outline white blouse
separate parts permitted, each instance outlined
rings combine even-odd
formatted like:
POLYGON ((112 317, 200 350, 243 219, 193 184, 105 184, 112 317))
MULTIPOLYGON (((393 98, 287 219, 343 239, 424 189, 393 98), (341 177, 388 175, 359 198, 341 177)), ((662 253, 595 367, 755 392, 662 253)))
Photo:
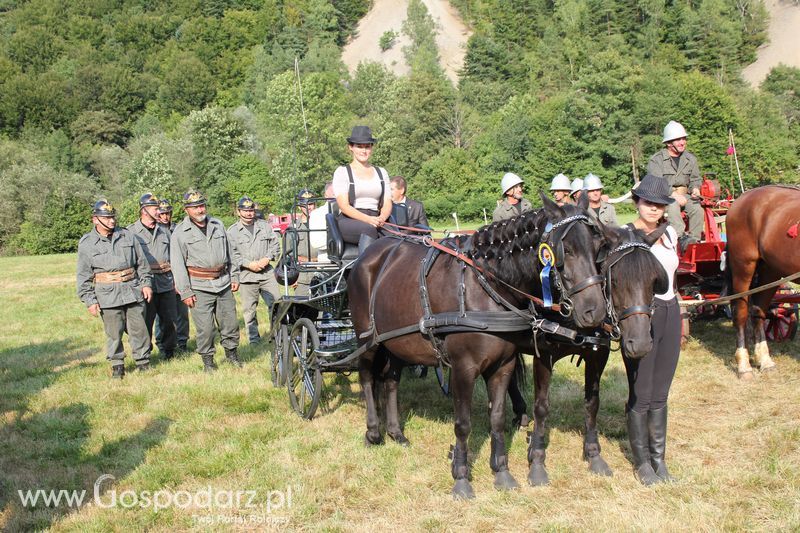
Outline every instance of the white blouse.
MULTIPOLYGON (((379 201, 381 193, 381 186, 376 167, 373 166, 373 179, 361 179, 354 175, 355 201, 353 207, 357 209, 361 209, 378 210, 379 201)), ((349 177, 345 166, 340 166, 334 171, 332 184, 335 196, 345 195, 349 194, 349 177)), ((388 174, 384 168, 379 168, 384 179, 384 204, 391 201, 391 193, 388 178, 388 174)))
POLYGON ((673 289, 675 273, 679 263, 679 259, 677 250, 678 240, 675 230, 669 225, 666 231, 658 241, 654 243, 650 250, 665 270, 668 277, 668 290, 661 294, 656 294, 655 297, 667 301, 672 300, 676 296, 673 289))

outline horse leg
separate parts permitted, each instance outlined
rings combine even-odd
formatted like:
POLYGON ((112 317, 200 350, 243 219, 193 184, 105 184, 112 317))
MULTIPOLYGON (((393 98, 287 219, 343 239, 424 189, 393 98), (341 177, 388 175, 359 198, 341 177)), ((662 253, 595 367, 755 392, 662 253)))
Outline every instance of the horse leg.
POLYGON ((608 347, 602 346, 596 351, 586 350, 584 355, 585 375, 585 419, 584 458, 589 464, 590 471, 596 474, 604 476, 612 476, 612 471, 602 456, 597 431, 597 416, 599 409, 599 400, 600 380, 608 360, 610 351, 608 347))
MULTIPOLYGON (((752 322, 754 338, 754 346, 753 350, 756 364, 763 373, 776 370, 776 364, 770 356, 764 329, 764 323, 772 300, 778 289, 770 289, 753 295, 752 300, 753 304, 752 309, 752 322)), ((765 285, 771 283, 780 278, 780 274, 763 267, 759 269, 759 285, 765 285)))
POLYGON ((399 420, 398 395, 398 390, 403 364, 399 359, 389 354, 389 365, 385 376, 386 398, 386 423, 387 433, 389 437, 402 446, 409 446, 410 443, 403 433, 399 420))
MULTIPOLYGON (((749 316, 749 297, 745 297, 734 300, 733 305, 733 321, 737 337, 737 347, 735 353, 735 358, 737 366, 737 374, 740 379, 748 380, 752 378, 752 368, 750 364, 746 340, 746 328, 749 316)), ((733 294, 748 291, 755 272, 757 260, 731 262, 729 266, 732 277, 732 290, 733 294)))
MULTIPOLYGON (((512 423, 515 429, 529 426, 530 419, 527 413, 527 404, 521 388, 517 372, 514 372, 510 380, 508 388, 508 393, 512 403, 512 408, 514 415, 512 423)), ((520 356, 517 364, 524 364, 524 359, 520 356)))
POLYGON ((383 440, 380 432, 379 421, 376 404, 376 394, 377 390, 373 372, 373 367, 374 361, 363 356, 359 360, 359 378, 366 404, 367 420, 367 430, 365 436, 365 445, 369 446, 382 444, 383 440))
POLYGON ((452 493, 455 499, 471 499, 475 497, 473 489, 469 480, 471 476, 468 460, 468 439, 471 429, 471 418, 472 398, 474 390, 474 383, 477 376, 473 369, 454 365, 451 371, 451 382, 455 416, 454 429, 457 443, 451 449, 450 454, 452 475, 455 481, 452 493))
POLYGON ((545 468, 546 450, 546 420, 549 413, 549 387, 552 375, 552 363, 546 364, 541 357, 534 357, 534 393, 535 397, 534 406, 534 431, 529 434, 528 458, 529 466, 528 483, 533 486, 541 486, 549 484, 549 478, 545 468))
POLYGON ((519 485, 508 470, 508 457, 505 442, 505 396, 511 380, 516 362, 515 357, 488 376, 484 374, 489 399, 491 434, 491 447, 490 466, 495 476, 494 485, 496 489, 501 490, 518 489, 519 485))

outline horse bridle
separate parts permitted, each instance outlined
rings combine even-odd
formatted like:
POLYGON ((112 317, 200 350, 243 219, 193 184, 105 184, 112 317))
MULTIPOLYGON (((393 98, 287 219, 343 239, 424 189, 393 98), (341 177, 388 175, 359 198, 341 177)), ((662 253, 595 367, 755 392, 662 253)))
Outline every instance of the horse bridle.
POLYGON ((548 222, 540 242, 540 246, 545 245, 554 253, 553 264, 554 284, 560 294, 560 314, 566 318, 570 316, 574 307, 571 297, 592 286, 604 282, 604 278, 600 273, 585 279, 566 290, 561 278, 560 269, 564 263, 563 240, 575 225, 580 222, 592 226, 592 221, 587 215, 579 214, 567 217, 555 223, 548 222))
POLYGON ((652 317, 652 309, 651 305, 635 305, 627 307, 617 314, 613 304, 613 296, 611 288, 611 273, 613 266, 617 264, 622 258, 632 253, 637 249, 643 249, 649 252, 650 246, 643 242, 637 241, 632 241, 619 245, 608 253, 602 268, 605 273, 601 276, 604 280, 604 295, 606 299, 607 309, 607 315, 611 323, 612 330, 611 335, 612 339, 617 340, 621 339, 621 331, 620 326, 621 322, 630 317, 638 314, 642 314, 652 317), (612 259, 615 254, 619 254, 619 256, 612 259))

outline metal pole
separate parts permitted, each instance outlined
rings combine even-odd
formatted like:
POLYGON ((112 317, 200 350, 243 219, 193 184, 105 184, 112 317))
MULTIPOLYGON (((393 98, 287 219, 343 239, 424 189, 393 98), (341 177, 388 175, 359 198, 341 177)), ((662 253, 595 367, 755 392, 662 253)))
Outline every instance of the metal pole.
POLYGON ((731 145, 733 149, 734 160, 736 165, 737 173, 742 193, 746 192, 743 185, 742 177, 738 160, 738 156, 735 144, 734 136, 730 127, 729 130, 729 136, 731 145))

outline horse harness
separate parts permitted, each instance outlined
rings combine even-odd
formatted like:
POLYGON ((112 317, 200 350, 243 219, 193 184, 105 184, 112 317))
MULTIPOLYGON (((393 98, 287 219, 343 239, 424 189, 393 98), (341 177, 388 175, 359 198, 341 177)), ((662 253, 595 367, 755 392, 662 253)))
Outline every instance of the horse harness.
POLYGON ((638 314, 643 314, 649 317, 653 314, 651 305, 634 305, 623 309, 618 315, 613 304, 613 296, 611 288, 611 275, 612 269, 621 259, 639 249, 643 249, 649 252, 650 246, 643 242, 637 241, 631 241, 622 244, 608 252, 606 259, 603 264, 604 294, 607 306, 607 315, 610 321, 611 331, 611 337, 615 340, 619 340, 621 334, 620 327, 620 323, 626 319, 638 314))
POLYGON ((603 282, 603 276, 597 275, 588 278, 566 291, 558 273, 558 267, 563 266, 563 239, 577 222, 591 224, 591 220, 586 215, 573 215, 553 224, 548 222, 545 233, 540 241, 551 249, 556 248, 555 284, 561 296, 561 304, 546 306, 541 299, 526 293, 506 283, 474 263, 459 246, 450 247, 436 242, 428 236, 417 237, 390 231, 398 242, 383 262, 376 278, 376 287, 391 258, 403 242, 411 242, 426 245, 429 249, 420 262, 419 277, 419 292, 423 315, 418 323, 380 334, 376 331, 374 313, 377 290, 372 291, 369 307, 370 328, 358 337, 371 339, 350 357, 360 354, 380 343, 406 334, 418 332, 427 337, 435 352, 440 366, 450 366, 450 359, 444 347, 443 335, 458 332, 490 332, 494 333, 515 332, 531 329, 535 339, 539 332, 555 336, 558 342, 569 342, 575 344, 607 344, 607 339, 580 335, 576 331, 541 316, 536 309, 537 305, 558 312, 566 318, 571 314, 573 307, 570 297, 589 287, 603 282), (458 289, 458 311, 433 313, 429 294, 427 278, 436 260, 444 252, 456 258, 460 263, 458 289), (466 276, 467 267, 471 268, 482 289, 499 305, 507 311, 467 311, 466 306, 466 276), (488 276, 529 299, 528 310, 522 310, 509 302, 490 285, 488 276))

